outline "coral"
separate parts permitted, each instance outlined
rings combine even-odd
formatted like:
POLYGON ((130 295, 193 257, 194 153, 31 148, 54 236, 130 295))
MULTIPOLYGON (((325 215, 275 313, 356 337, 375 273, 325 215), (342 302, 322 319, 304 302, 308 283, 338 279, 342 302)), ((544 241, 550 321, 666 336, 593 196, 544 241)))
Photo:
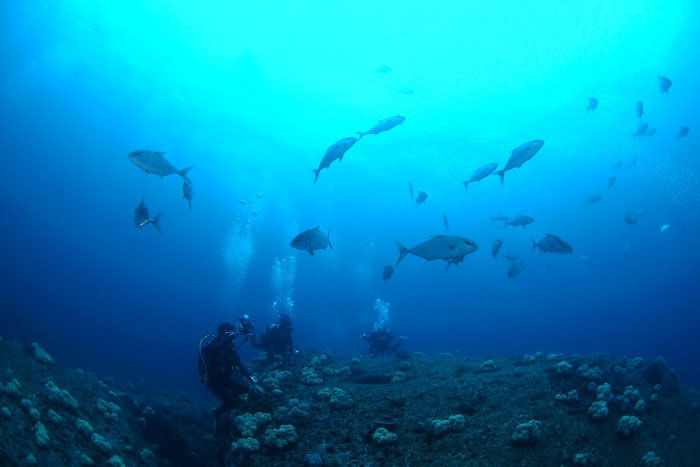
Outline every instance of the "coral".
POLYGON ((603 380, 603 372, 600 368, 596 367, 591 367, 584 363, 577 368, 576 373, 583 379, 589 381, 593 381, 597 382, 603 380))
POLYGON ((329 403, 332 408, 341 410, 351 408, 354 404, 354 400, 343 390, 339 388, 333 388, 329 403))
POLYGON ((549 353, 546 358, 546 360, 550 361, 561 360, 564 358, 564 355, 562 354, 549 353))
POLYGON ((556 394, 555 396, 555 400, 562 402, 570 402, 568 403, 580 401, 579 400, 579 396, 577 391, 576 390, 572 390, 565 394, 556 394))
POLYGON ((78 401, 66 390, 64 388, 63 390, 57 387, 51 379, 45 385, 45 387, 49 392, 48 396, 49 400, 57 403, 61 404, 66 407, 76 409, 79 405, 78 401))
POLYGON ((53 363, 53 357, 49 354, 35 342, 30 345, 30 349, 32 354, 39 362, 44 363, 53 363))
POLYGON ((82 465, 94 465, 94 461, 87 455, 83 453, 81 453, 79 457, 79 460, 82 465))
POLYGON ((465 420, 464 415, 458 414, 456 415, 451 415, 448 419, 444 420, 432 420, 430 427, 430 432, 433 436, 438 437, 450 432, 458 432, 463 430, 465 426, 465 420))
POLYGON ((12 413, 7 407, 3 407, 0 409, 0 413, 6 418, 10 418, 12 417, 12 413))
POLYGON ((112 447, 110 443, 105 440, 102 436, 97 433, 93 433, 91 439, 92 444, 98 449, 104 453, 107 454, 111 453, 112 447))
POLYGON ((640 394, 638 390, 632 385, 628 385, 625 389, 622 395, 631 401, 635 401, 639 399, 640 398, 640 394))
POLYGON ((596 391, 596 399, 599 401, 607 401, 611 400, 612 396, 612 392, 611 387, 609 383, 605 383, 602 385, 597 386, 596 391))
POLYGON ((294 398, 289 400, 287 404, 289 406, 280 406, 275 412, 274 418, 279 422, 293 424, 293 423, 302 424, 310 417, 310 405, 307 403, 294 398))
POLYGON ((644 411, 646 408, 645 400, 641 399, 637 401, 634 406, 634 410, 638 412, 644 411))
POLYGON ((268 413, 258 412, 253 415, 249 413, 245 413, 235 418, 235 425, 244 437, 248 438, 253 437, 256 430, 272 421, 272 416, 268 413))
POLYGON ((243 438, 237 441, 232 443, 231 447, 231 451, 235 453, 250 453, 255 452, 260 450, 260 444, 258 440, 251 437, 243 438))
POLYGON ((528 422, 520 424, 516 427, 516 431, 511 436, 511 440, 514 444, 525 445, 531 445, 536 443, 542 438, 541 422, 534 420, 529 420, 528 422))
POLYGON ((317 357, 313 357, 311 361, 311 366, 317 368, 321 366, 321 360, 317 357))
POLYGON ((139 457, 142 462, 146 464, 153 463, 157 462, 154 454, 150 449, 146 448, 143 448, 139 453, 139 457))
POLYGON ((63 420, 63 418, 56 412, 52 409, 50 409, 47 414, 50 421, 55 424, 60 424, 63 420))
POLYGON ((321 389, 316 393, 317 397, 321 398, 322 399, 328 399, 332 396, 333 392, 331 388, 325 388, 321 389))
POLYGON ((355 365, 361 363, 361 359, 358 357, 354 357, 351 359, 351 363, 355 365))
POLYGON ((616 431, 621 437, 626 438, 631 438, 638 430, 642 423, 637 417, 633 416, 622 416, 618 422, 617 426, 616 431))
POLYGON ((483 362, 480 368, 482 372, 492 372, 497 370, 496 363, 492 360, 490 359, 483 362))
POLYGON ((46 447, 49 443, 50 439, 48 432, 45 427, 41 422, 37 422, 34 426, 35 432, 36 442, 38 446, 42 447, 46 447))
POLYGON ((409 370, 412 368, 412 364, 408 361, 404 361, 406 360, 399 362, 399 369, 403 370, 404 371, 409 370))
POLYGON ((662 459, 658 457, 654 451, 649 451, 641 458, 641 464, 646 467, 661 467, 664 465, 662 459))
POLYGON ((311 386, 315 385, 319 385, 323 383, 323 381, 316 372, 314 368, 310 367, 305 367, 302 369, 301 380, 302 384, 311 386))
POLYGON ((110 420, 115 422, 118 421, 118 415, 121 411, 121 408, 113 402, 109 402, 102 399, 98 399, 96 406, 98 410, 104 415, 107 420, 110 420))
POLYGON ((394 375, 391 380, 391 383, 401 383, 405 381, 405 375, 403 372, 397 371, 394 375))
POLYGON ((588 409, 588 413, 594 421, 600 421, 607 417, 609 413, 606 401, 594 401, 588 409))
POLYGON ((89 422, 85 420, 81 419, 78 419, 75 424, 77 430, 87 436, 91 436, 93 433, 93 428, 89 422))
POLYGON ((268 428, 265 433, 264 438, 264 443, 269 446, 274 448, 281 449, 293 443, 297 440, 298 436, 293 425, 281 425, 278 429, 268 428))
POLYGON ((592 465, 593 461, 590 455, 586 453, 578 453, 574 455, 573 460, 573 464, 578 465, 592 465))
POLYGON ((17 380, 13 378, 8 384, 4 386, 0 383, 0 393, 3 393, 11 397, 20 398, 21 396, 21 384, 17 380))
POLYGON ((522 359, 522 364, 529 365, 529 364, 533 364, 535 363, 537 359, 533 356, 529 354, 525 354, 522 359))
POLYGON ((554 371, 557 376, 563 377, 567 377, 572 374, 573 368, 571 364, 564 360, 558 362, 554 367, 554 371))
POLYGON ((38 461, 34 455, 30 453, 30 454, 27 455, 25 459, 26 464, 31 465, 36 465, 38 461))
POLYGON ((388 431, 386 428, 380 427, 373 433, 372 438, 375 443, 379 445, 386 445, 396 443, 398 439, 397 435, 388 431))
POLYGON ((660 401, 660 397, 658 393, 653 393, 650 397, 650 401, 656 403, 660 401))
POLYGON ((113 455, 107 462, 108 467, 109 466, 116 467, 126 467, 126 466, 123 461, 119 456, 115 455, 113 455))

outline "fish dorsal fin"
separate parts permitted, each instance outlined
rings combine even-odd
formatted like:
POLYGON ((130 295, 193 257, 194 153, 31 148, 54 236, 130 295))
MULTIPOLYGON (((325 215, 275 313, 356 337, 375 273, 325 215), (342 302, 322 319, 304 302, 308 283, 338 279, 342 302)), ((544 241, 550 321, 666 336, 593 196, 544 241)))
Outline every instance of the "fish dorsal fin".
POLYGON ((320 226, 317 226, 312 229, 313 230, 320 230, 320 226))
POLYGON ((155 153, 162 156, 166 154, 166 152, 160 151, 156 151, 155 153))
POLYGON ((439 238, 443 238, 446 236, 444 235, 433 235, 430 237, 435 239, 439 238))

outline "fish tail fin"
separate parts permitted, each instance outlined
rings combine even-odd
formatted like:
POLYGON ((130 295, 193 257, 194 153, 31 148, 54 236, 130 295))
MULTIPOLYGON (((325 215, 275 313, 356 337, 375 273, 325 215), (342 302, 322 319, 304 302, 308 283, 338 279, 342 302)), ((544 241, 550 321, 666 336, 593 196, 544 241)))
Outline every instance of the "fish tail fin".
POLYGON ((182 170, 179 171, 179 175, 185 180, 189 180, 188 176, 187 178, 187 173, 193 169, 195 167, 193 166, 182 169, 182 170))
POLYGON ((396 244, 399 249, 400 254, 395 265, 396 268, 399 264, 410 251, 410 250, 397 241, 395 241, 396 244))
POLYGON ((448 261, 447 264, 445 271, 446 273, 449 270, 450 266, 452 263, 448 261))
POLYGON ((331 249, 333 249, 333 246, 330 239, 330 229, 328 229, 328 244, 331 249))
POLYGON ((161 212, 157 214, 151 222, 154 227, 158 232, 162 234, 159 223, 161 218, 164 213, 162 212, 161 212))
POLYGON ((495 174, 499 176, 501 181, 501 185, 503 185, 504 181, 505 170, 500 170, 495 172, 495 174))
POLYGON ((468 185, 469 183, 470 182, 467 181, 463 182, 465 189, 466 190, 468 189, 468 185))
POLYGON ((319 175, 321 169, 312 169, 312 171, 315 175, 314 181, 314 185, 317 182, 319 175))
POLYGON ((188 198, 188 200, 189 208, 192 209, 192 206, 191 199, 188 198))
POLYGON ((313 255, 314 257, 314 253, 313 250, 308 250, 308 251, 312 257, 313 255))
POLYGON ((537 243, 536 242, 533 237, 532 239, 531 237, 532 245, 532 249, 533 253, 535 251, 537 247, 537 243))

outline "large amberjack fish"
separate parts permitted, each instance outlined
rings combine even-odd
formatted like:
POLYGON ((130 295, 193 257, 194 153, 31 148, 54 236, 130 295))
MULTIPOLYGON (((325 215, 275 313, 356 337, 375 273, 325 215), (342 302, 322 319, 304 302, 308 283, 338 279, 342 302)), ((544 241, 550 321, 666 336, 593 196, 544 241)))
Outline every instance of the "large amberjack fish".
POLYGON ((137 150, 132 152, 128 156, 129 160, 148 174, 154 174, 163 177, 174 174, 180 175, 183 179, 187 179, 187 173, 195 167, 189 167, 179 170, 165 158, 165 152, 161 152, 148 150, 137 150))
POLYGON ((489 163, 475 170, 469 180, 463 182, 466 191, 468 187, 468 184, 479 181, 485 178, 493 173, 498 166, 498 163, 489 163))
POLYGON ((411 248, 407 248, 400 243, 396 241, 400 254, 397 260, 395 267, 409 254, 415 255, 428 261, 439 260, 444 260, 448 262, 448 268, 450 264, 457 264, 462 261, 465 256, 478 250, 478 245, 471 240, 463 237, 448 235, 436 235, 427 240, 411 248))
POLYGON ((311 169, 315 176, 314 183, 317 182, 321 170, 328 169, 334 160, 342 161, 345 154, 358 140, 358 138, 352 137, 348 137, 337 141, 330 146, 326 151, 317 169, 311 169))
POLYGON ((573 252, 573 248, 569 244, 559 237, 551 234, 547 234, 543 239, 538 242, 532 239, 532 247, 533 251, 538 248, 545 253, 551 253, 568 254, 573 252))
POLYGON ((328 247, 333 248, 330 239, 330 233, 326 234, 320 230, 320 226, 316 226, 316 227, 300 233, 291 241, 290 246, 296 249, 307 251, 314 257, 314 251, 327 249, 328 247))
POLYGON ((528 161, 542 148, 544 141, 542 140, 532 140, 514 149, 511 154, 504 168, 501 170, 494 172, 501 178, 501 184, 503 184, 505 172, 516 168, 520 168, 524 163, 528 161))
POLYGON ((380 133, 388 131, 401 124, 405 121, 405 117, 398 114, 393 116, 386 119, 381 120, 375 124, 372 128, 364 132, 358 132, 359 138, 360 139, 364 136, 370 134, 376 135, 380 133))

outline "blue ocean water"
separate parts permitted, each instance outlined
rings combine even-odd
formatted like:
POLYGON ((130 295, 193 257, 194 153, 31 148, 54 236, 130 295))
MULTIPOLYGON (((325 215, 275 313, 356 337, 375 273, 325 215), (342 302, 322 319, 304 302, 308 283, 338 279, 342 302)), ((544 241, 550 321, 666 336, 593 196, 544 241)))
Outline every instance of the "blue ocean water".
POLYGON ((2 165, 0 180, 1 335, 24 341, 38 341, 62 362, 104 374, 200 391, 196 369, 197 343, 220 322, 248 313, 260 331, 282 311, 293 316, 295 344, 345 354, 366 353, 366 343, 359 337, 378 320, 377 299, 386 305, 392 331, 408 337, 405 349, 471 355, 508 355, 539 351, 573 353, 603 352, 648 357, 663 356, 685 381, 700 383, 698 248, 700 189, 698 174, 698 4, 692 1, 578 2, 355 2, 335 5, 325 2, 31 1, 2 3, 0 102, 2 165), (480 248, 445 272, 445 262, 406 257, 389 281, 382 281, 382 269, 399 257, 394 241, 410 246, 444 233, 468 237, 480 248), (189 167, 195 193, 191 210, 182 196, 181 177, 146 175, 126 157, 136 149, 162 150, 177 168, 189 167), (502 169, 513 148, 536 138, 546 143, 522 168, 507 172, 503 186, 494 175, 465 189, 462 184, 476 168, 497 161, 502 169), (330 145, 397 113, 406 117, 404 124, 379 135, 367 135, 313 182, 313 173, 330 145), (317 226, 329 232, 333 248, 310 255, 289 246, 296 233, 317 226), (531 253, 531 239, 554 233, 573 245, 573 255, 531 253), (152 214, 163 211, 161 230, 134 227, 133 211, 143 197, 152 214), (491 244, 503 238, 502 253, 520 256, 525 269, 515 278, 507 278, 508 260, 491 257, 491 244), (527 214, 536 221, 522 230, 490 220, 498 214, 527 214), (653 136, 637 137, 636 101, 644 102, 643 120, 657 131, 653 136), (430 195, 418 208, 408 192, 408 183, 430 195), (624 223, 626 213, 644 211, 637 226, 624 223), (660 93, 658 75, 674 82, 668 93, 660 93), (687 138, 675 138, 681 125, 691 128, 687 138), (590 96, 599 100, 597 110, 586 112, 590 96), (584 203, 593 193, 603 196, 597 204, 584 203))

